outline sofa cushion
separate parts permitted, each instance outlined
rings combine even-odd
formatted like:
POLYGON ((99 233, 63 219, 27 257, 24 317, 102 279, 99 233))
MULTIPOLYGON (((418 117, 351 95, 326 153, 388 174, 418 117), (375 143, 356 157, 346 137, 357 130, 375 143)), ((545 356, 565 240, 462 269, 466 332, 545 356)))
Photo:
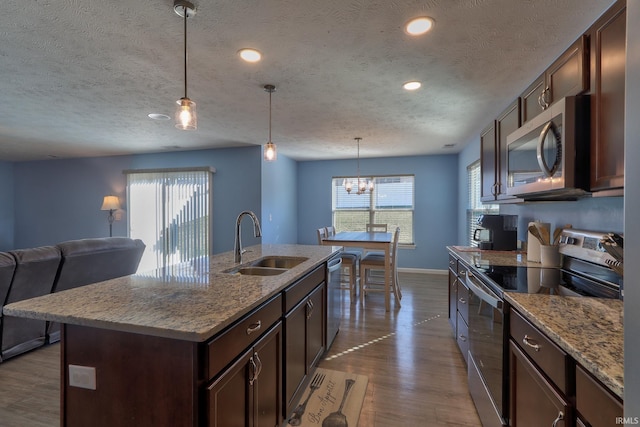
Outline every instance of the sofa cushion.
POLYGON ((122 237, 83 239, 64 242, 57 245, 61 252, 62 259, 53 291, 57 292, 89 284, 124 276, 135 273, 145 248, 144 244, 141 240, 122 237))

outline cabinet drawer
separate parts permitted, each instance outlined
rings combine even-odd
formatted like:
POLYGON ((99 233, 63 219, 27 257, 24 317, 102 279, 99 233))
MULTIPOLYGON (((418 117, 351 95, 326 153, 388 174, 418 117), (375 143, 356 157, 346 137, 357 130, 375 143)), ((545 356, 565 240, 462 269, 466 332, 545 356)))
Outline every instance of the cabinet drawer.
POLYGON ((461 316, 458 312, 457 325, 457 333, 456 340, 465 361, 468 363, 468 352, 469 348, 468 333, 468 325, 461 316))
POLYGON ((615 425, 615 421, 623 417, 623 405, 612 393, 603 386, 580 366, 576 366, 576 408, 582 418, 593 426, 615 425))
POLYGON ((458 278, 457 295, 457 310, 465 321, 468 323, 469 313, 469 308, 470 292, 465 284, 466 276, 466 272, 458 278))
POLYGON ((570 394, 568 377, 570 358, 567 354, 550 340, 539 330, 525 319, 516 311, 512 309, 510 321, 510 334, 513 339, 523 350, 557 386, 566 395, 570 394))
POLYGON ((325 266, 323 265, 314 270, 284 291, 284 312, 287 313, 292 309, 318 285, 325 280, 325 266))
POLYGON ((449 269, 455 274, 457 274, 457 269, 458 261, 453 255, 449 255, 449 269))
POLYGON ((250 314, 219 336, 215 338, 207 344, 207 358, 208 362, 207 373, 207 379, 211 379, 239 355, 276 322, 282 315, 282 297, 279 293, 278 295, 262 305, 250 314))

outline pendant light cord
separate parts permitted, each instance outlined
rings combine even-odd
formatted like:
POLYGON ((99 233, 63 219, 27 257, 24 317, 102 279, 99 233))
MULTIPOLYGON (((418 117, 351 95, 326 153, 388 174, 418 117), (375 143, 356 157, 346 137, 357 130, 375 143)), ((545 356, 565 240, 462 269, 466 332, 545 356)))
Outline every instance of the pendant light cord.
POLYGON ((269 138, 268 142, 271 143, 271 129, 272 115, 271 117, 272 111, 272 94, 273 90, 270 90, 269 93, 269 138))
POLYGON ((184 77, 185 75, 184 82, 184 93, 185 93, 184 97, 188 99, 187 92, 187 14, 188 16, 187 7, 185 6, 183 7, 184 13, 184 77))

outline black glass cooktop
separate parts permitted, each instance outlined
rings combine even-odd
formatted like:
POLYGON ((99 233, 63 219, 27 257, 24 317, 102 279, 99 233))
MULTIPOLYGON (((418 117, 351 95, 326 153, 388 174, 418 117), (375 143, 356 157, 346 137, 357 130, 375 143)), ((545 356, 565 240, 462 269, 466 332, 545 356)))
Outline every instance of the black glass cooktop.
POLYGON ((620 287, 616 282, 617 278, 608 276, 601 281, 576 272, 573 273, 563 269, 555 268, 529 267, 501 266, 479 266, 474 267, 485 276, 492 281, 498 293, 509 292, 552 294, 574 296, 593 296, 605 298, 620 298, 620 287))

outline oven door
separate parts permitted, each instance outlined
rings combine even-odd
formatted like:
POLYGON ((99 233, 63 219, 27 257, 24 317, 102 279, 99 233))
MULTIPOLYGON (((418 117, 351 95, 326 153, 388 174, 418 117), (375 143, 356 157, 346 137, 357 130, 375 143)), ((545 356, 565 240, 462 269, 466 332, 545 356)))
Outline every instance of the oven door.
POLYGON ((507 417, 506 411, 508 407, 506 400, 508 396, 505 365, 505 344, 503 302, 492 290, 477 277, 469 271, 465 278, 465 284, 469 291, 469 362, 468 366, 469 388, 477 410, 484 427, 505 425, 507 417))

